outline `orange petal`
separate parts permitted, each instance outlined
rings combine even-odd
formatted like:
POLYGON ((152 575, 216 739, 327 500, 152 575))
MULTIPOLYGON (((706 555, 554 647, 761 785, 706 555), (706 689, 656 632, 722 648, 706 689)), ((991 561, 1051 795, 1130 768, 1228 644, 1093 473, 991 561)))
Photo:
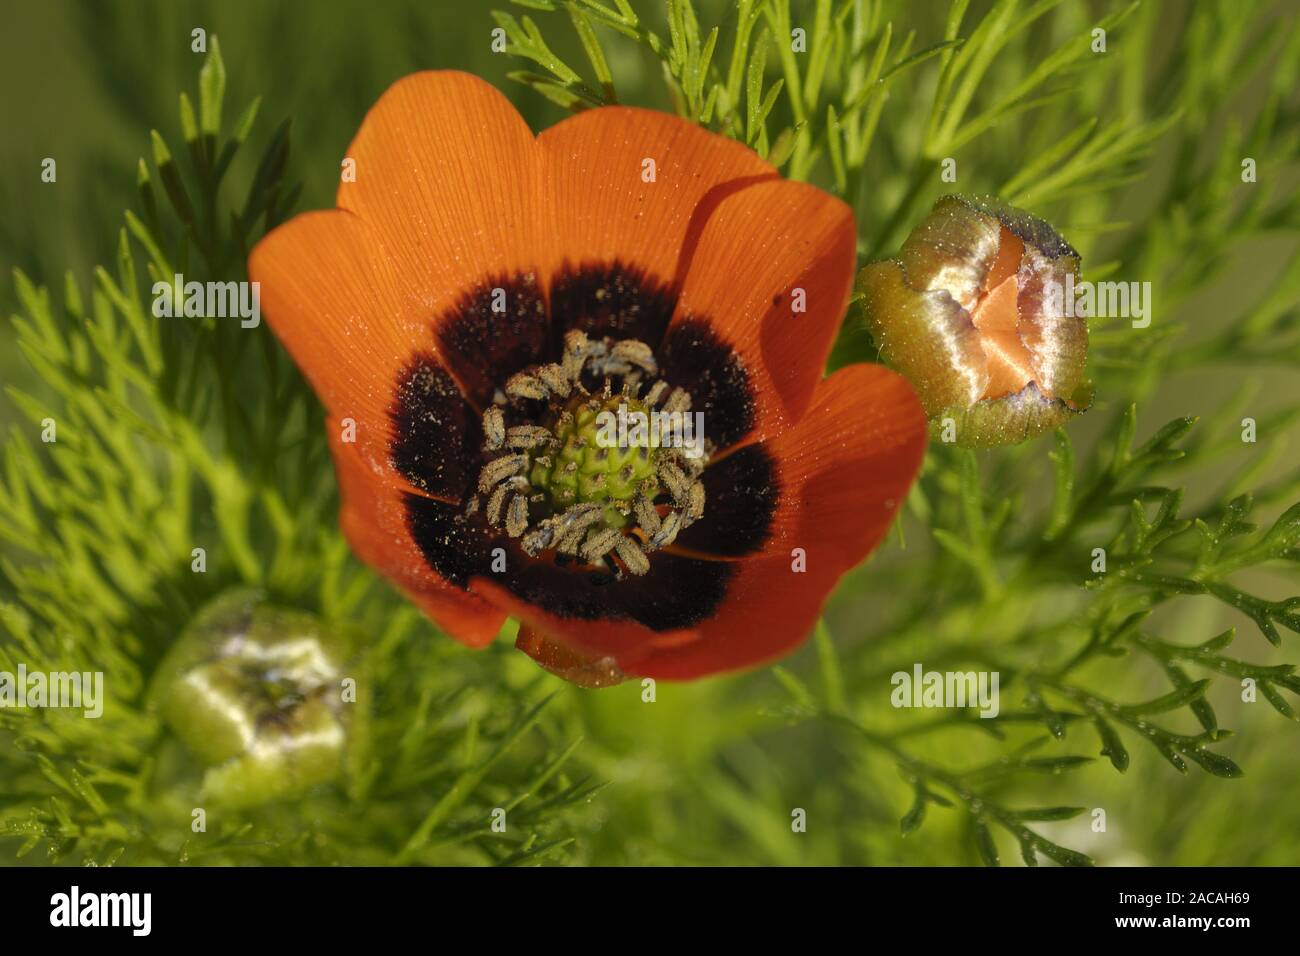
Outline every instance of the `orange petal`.
POLYGON ((762 663, 780 656, 801 643, 812 630, 826 598, 846 571, 860 563, 883 540, 920 466, 926 446, 927 423, 918 398, 903 378, 879 365, 855 365, 844 368, 820 384, 808 415, 792 430, 764 443, 777 464, 782 489, 769 540, 759 556, 743 559, 720 613, 700 626, 697 640, 678 643, 655 640, 649 653, 624 666, 631 674, 681 680, 762 663))
POLYGON ((409 284, 427 316, 439 315, 468 287, 491 276, 538 272, 544 282, 552 264, 544 260, 549 224, 541 201, 546 195, 532 132, 504 95, 489 83, 469 74, 451 71, 427 71, 407 76, 390 86, 368 113, 346 155, 355 161, 355 182, 341 181, 337 196, 338 207, 352 211, 371 226, 398 271, 409 284))
POLYGON ((1024 241, 1003 225, 1000 229, 998 251, 984 285, 985 294, 990 293, 1006 280, 1015 276, 1020 268, 1025 249, 1024 241))
POLYGON ((1004 225, 1000 232, 998 252, 987 278, 985 291, 971 313, 971 321, 980 334, 980 342, 988 362, 989 383, 981 398, 997 397, 1019 392, 1033 379, 1032 359, 1020 337, 1018 308, 1019 284, 1017 276, 1025 250, 1024 242, 1004 225))
POLYGON ((406 490, 386 463, 378 467, 368 463, 352 443, 343 443, 338 420, 331 417, 327 427, 342 499, 340 526, 359 558, 389 578, 445 632, 467 646, 480 647, 492 642, 505 620, 505 613, 473 594, 447 583, 432 569, 410 536, 403 496, 406 490))
MULTIPOLYGON (((856 231, 851 209, 841 201, 807 184, 772 179, 723 196, 703 227, 689 266, 676 312, 665 343, 665 352, 675 353, 675 334, 686 333, 686 352, 694 351, 692 323, 703 316, 713 331, 740 356, 754 399, 751 428, 743 430, 752 440, 773 434, 799 420, 809 405, 846 307, 856 258, 856 231)), ((730 414, 725 408, 710 408, 707 395, 696 395, 695 410, 703 411, 711 434, 723 433, 723 447, 745 437, 731 421, 709 423, 710 411, 723 418, 730 414)), ((673 380, 673 359, 665 361, 666 375, 673 380)), ((692 381, 680 383, 695 392, 692 381)))
POLYGON ((352 419, 356 428, 356 450, 377 471, 386 467, 391 426, 389 414, 399 373, 414 351, 433 348, 427 321, 403 294, 392 261, 379 254, 375 233, 353 214, 336 210, 304 213, 273 231, 254 248, 249 263, 250 278, 260 284, 261 306, 267 320, 330 413, 337 419, 352 419))
POLYGON ((918 398, 905 378, 881 365, 859 364, 843 368, 820 383, 812 408, 795 428, 764 443, 776 463, 782 492, 773 523, 773 535, 763 551, 788 557, 792 547, 804 548, 811 564, 829 561, 848 569, 869 553, 884 536, 918 472, 927 444, 927 422, 918 398))
POLYGON ((537 140, 544 166, 544 186, 554 200, 558 254, 575 266, 590 261, 604 264, 616 259, 636 267, 666 286, 676 287, 705 220, 718 198, 757 180, 777 177, 777 170, 744 145, 706 131, 695 124, 663 112, 626 107, 607 107, 578 113, 541 133, 537 140))

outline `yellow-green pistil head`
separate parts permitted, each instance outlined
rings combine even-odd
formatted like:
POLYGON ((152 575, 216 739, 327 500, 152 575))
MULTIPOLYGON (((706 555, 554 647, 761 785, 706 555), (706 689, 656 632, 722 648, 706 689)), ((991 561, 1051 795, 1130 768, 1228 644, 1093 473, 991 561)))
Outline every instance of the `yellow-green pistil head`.
POLYGON ((578 329, 567 333, 562 361, 530 368, 513 376, 482 418, 485 459, 468 513, 483 509, 488 525, 505 531, 529 558, 577 561, 622 573, 645 574, 650 554, 673 543, 678 533, 704 514, 705 492, 701 477, 709 453, 691 457, 678 448, 665 446, 657 420, 690 412, 691 395, 661 378, 651 348, 634 339, 594 341, 578 329), (611 377, 621 382, 618 392, 610 390, 611 377))
POLYGON ((1086 320, 1065 307, 1065 296, 1079 272, 1079 254, 1044 221, 991 198, 944 196, 905 241, 896 258, 869 264, 860 272, 857 283, 864 319, 884 359, 908 378, 920 397, 937 439, 977 448, 1016 443, 1058 426, 1091 405, 1092 389, 1084 376, 1088 334, 1086 320))
POLYGON ((603 506, 603 519, 610 527, 623 528, 629 520, 625 512, 639 495, 654 499, 660 492, 657 471, 660 437, 645 430, 642 441, 635 434, 632 441, 620 444, 616 423, 648 421, 652 410, 643 400, 622 394, 574 399, 553 425, 554 445, 530 451, 529 483, 542 492, 553 511, 563 511, 575 504, 596 503, 603 506))

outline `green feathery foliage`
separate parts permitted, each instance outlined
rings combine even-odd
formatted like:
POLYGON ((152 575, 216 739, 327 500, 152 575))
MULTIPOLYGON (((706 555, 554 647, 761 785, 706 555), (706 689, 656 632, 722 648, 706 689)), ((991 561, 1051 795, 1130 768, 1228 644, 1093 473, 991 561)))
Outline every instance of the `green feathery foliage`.
MULTIPOLYGON (((1085 749, 1088 726, 1116 771, 1129 769, 1125 735, 1144 741, 1181 773, 1192 763, 1220 778, 1243 773, 1216 745, 1228 737, 1207 697, 1214 679, 1255 681, 1260 695, 1285 718, 1297 718, 1283 692, 1300 693, 1292 664, 1257 665, 1219 655, 1234 638, 1232 629, 1187 646, 1155 637, 1149 620, 1156 608, 1201 594, 1243 612, 1275 646, 1281 629, 1300 630, 1300 596, 1268 601, 1232 583, 1255 566, 1300 559, 1300 503, 1260 530, 1246 520, 1254 505, 1245 489, 1282 445, 1253 456, 1193 517, 1180 517, 1185 491, 1172 483, 1237 446, 1242 401, 1192 437, 1193 419, 1175 419, 1135 450, 1136 409, 1174 370, 1270 362, 1284 367, 1300 358, 1300 253, 1234 324, 1190 347, 1177 311, 1210 285, 1236 250, 1258 235, 1295 231, 1300 205, 1279 183, 1242 185, 1240 157, 1292 174, 1297 154, 1295 74, 1300 38, 1294 16, 1273 30, 1218 3, 1191 13, 1182 49, 1166 52, 1167 63, 1153 68, 1160 7, 1129 2, 1098 16, 1053 2, 997 2, 972 24, 966 0, 951 4, 942 39, 915 51, 915 30, 898 39, 881 3, 816 1, 802 11, 807 55, 794 52, 790 0, 737 3, 731 61, 714 63, 720 29, 702 30, 690 2, 668 3, 669 43, 645 28, 627 2, 612 9, 596 0, 525 0, 518 5, 568 13, 581 34, 602 93, 550 53, 535 22, 497 13, 515 52, 548 70, 552 78, 516 77, 572 109, 616 100, 591 23, 634 39, 660 59, 679 114, 752 145, 794 178, 817 178, 856 207, 866 258, 888 254, 941 191, 939 161, 956 158, 963 192, 992 192, 1054 220, 1085 252, 1085 280, 1138 275, 1157 289, 1161 322, 1136 330, 1125 319, 1093 321, 1093 364, 1113 440, 1077 469, 1071 436, 1061 431, 1053 451, 1055 499, 1035 513, 1020 475, 1044 455, 1043 442, 983 456, 935 447, 909 506, 939 547, 916 549, 862 586, 910 605, 874 628, 845 613, 846 626, 862 634, 843 665, 825 632, 820 637, 824 692, 814 693, 789 671, 777 670, 796 700, 792 718, 826 720, 896 764, 916 795, 901 824, 905 835, 920 826, 930 803, 965 808, 972 845, 987 864, 1000 859, 994 828, 1009 833, 1031 866, 1039 854, 1062 864, 1090 862, 1024 824, 1068 819, 1088 808, 1009 809, 997 797, 1009 777, 1070 771, 1092 759, 1085 751, 1041 757, 1044 746, 1085 749), (1020 690, 1025 707, 988 720, 969 715, 900 723, 882 712, 888 677, 919 659, 935 666, 999 671, 1003 690, 1020 690), (950 759, 919 758, 910 741, 976 730, 997 741, 986 762, 953 769, 950 759), (1102 665, 1118 659, 1136 671, 1135 657, 1156 666, 1171 689, 1141 689, 1133 703, 1112 699, 1102 665), (1129 187, 1168 169, 1162 195, 1137 223, 1113 219, 1129 187), (906 170, 902 192, 871 187, 900 178, 880 175, 870 149, 879 131, 889 162, 906 170), (1195 716, 1196 732, 1174 732, 1148 717, 1184 710, 1195 716), (896 91, 933 57, 938 76, 912 96, 896 91), (781 76, 764 85, 769 48, 778 52, 781 76), (1106 573, 1089 573, 1091 548, 1106 549, 1106 573), (1055 13, 1047 40, 1032 27, 1055 13), (1105 31, 1107 52, 1095 51, 1096 30, 1105 31), (990 501, 983 488, 1016 489, 990 501), (884 113, 890 95, 908 105, 884 113)), ((869 338, 850 321, 842 335, 835 363, 874 358, 869 338)), ((1258 427, 1277 437, 1297 418, 1298 405, 1277 409, 1258 427)), ((1291 475, 1259 495, 1271 502, 1297 490, 1291 475)))
POLYGON ((0 564, 11 599, 0 605, 0 671, 104 671, 107 702, 100 721, 53 709, 0 710, 0 832, 20 838, 18 857, 40 848, 51 861, 143 863, 295 861, 317 863, 524 862, 555 852, 573 839, 549 822, 561 809, 588 798, 599 786, 565 769, 575 745, 550 719, 540 673, 512 680, 499 653, 447 668, 455 653, 411 607, 400 604, 351 558, 335 522, 336 494, 315 398, 265 329, 242 329, 238 320, 175 320, 153 316, 147 290, 177 273, 225 281, 241 279, 248 247, 293 205, 287 122, 272 133, 249 184, 227 184, 226 171, 256 126, 257 100, 223 136, 224 66, 215 36, 199 79, 198 113, 185 93, 179 98, 183 153, 152 132, 151 162, 139 161, 140 213, 126 212, 115 270, 98 269, 87 300, 76 277, 68 275, 61 308, 19 273, 16 342, 54 398, 38 398, 12 385, 8 394, 37 427, 53 421, 53 443, 32 443, 27 428, 14 428, 5 450, 0 496, 0 535, 16 550, 0 564), (343 787, 311 796, 307 806, 241 814, 212 814, 212 832, 191 832, 198 775, 144 701, 150 673, 198 607, 237 585, 252 585, 357 633, 366 647, 361 701, 369 715, 343 787), (511 836, 488 840, 491 809, 510 813, 511 836))
MULTIPOLYGON (((783 666, 701 684, 661 686, 648 704, 638 683, 595 693, 565 687, 501 643, 480 654, 458 648, 351 557, 335 523, 336 492, 316 400, 266 328, 245 331, 229 320, 154 319, 146 290, 177 271, 199 280, 241 280, 248 247, 301 203, 294 183, 321 160, 290 153, 288 123, 266 132, 256 100, 233 123, 224 111, 226 73, 214 38, 194 98, 180 97, 180 140, 154 132, 111 267, 68 278, 59 301, 19 273, 12 335, 27 368, 5 391, 23 419, 9 430, 0 483, 0 669, 105 670, 110 701, 97 722, 53 710, 0 710, 0 842, 28 860, 110 863, 860 863, 1049 862, 1266 863, 1283 861, 1300 814, 1290 796, 1296 765, 1300 471, 1285 456, 1300 410, 1292 371, 1300 359, 1299 26, 1283 5, 1104 3, 1015 0, 945 6, 869 0, 667 0, 522 0, 473 23, 489 71, 488 33, 502 28, 518 79, 552 110, 659 101, 646 75, 657 74, 678 114, 752 146, 787 174, 841 194, 857 214, 862 261, 890 254, 939 194, 991 192, 1050 220, 1083 254, 1084 278, 1151 281, 1155 320, 1093 319, 1089 362, 1099 401, 1067 434, 981 454, 934 445, 893 539, 842 583, 813 642, 783 666), (364 648, 364 725, 344 779, 293 804, 211 816, 207 834, 190 830, 197 778, 188 757, 144 703, 152 669, 201 606, 236 586, 252 586, 356 635, 364 648), (926 669, 998 671, 1003 704, 997 717, 892 708, 891 674, 926 669), (1205 384, 1241 383, 1224 399, 1201 400, 1205 384), (939 178, 945 159, 956 160, 957 184, 939 178), (205 548, 206 572, 192 572, 193 548, 205 548), (1252 419, 1259 441, 1242 442, 1243 417, 1252 419), (1259 169, 1259 182, 1242 182, 1244 158, 1259 169), (791 832, 794 810, 806 811, 807 832, 791 832), (504 834, 490 826, 499 807, 511 820, 504 834), (52 418, 58 441, 36 440, 52 418)), ((877 357, 851 308, 831 365, 877 357)))

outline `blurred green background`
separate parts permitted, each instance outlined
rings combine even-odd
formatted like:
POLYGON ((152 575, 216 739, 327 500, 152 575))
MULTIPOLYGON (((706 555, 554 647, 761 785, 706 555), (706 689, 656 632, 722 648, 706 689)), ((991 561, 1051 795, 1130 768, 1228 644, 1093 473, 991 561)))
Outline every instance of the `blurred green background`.
MULTIPOLYGON (((190 51, 190 31, 198 25, 219 36, 228 74, 228 117, 256 94, 263 99, 256 144, 283 118, 292 118, 291 176, 304 184, 300 210, 331 206, 341 158, 366 109, 395 78, 422 68, 470 70, 504 89, 535 130, 564 116, 563 110, 505 77, 521 63, 490 50, 491 11, 505 0, 431 0, 371 3, 276 0, 4 3, 0 53, 0 302, 13 311, 12 267, 56 288, 67 268, 82 276, 114 257, 123 208, 134 204, 136 167, 153 127, 175 140, 177 95, 192 88, 203 57, 190 51), (57 185, 38 181, 43 158, 58 159, 57 185)), ((911 797, 892 760, 822 722, 790 720, 788 694, 769 668, 752 674, 660 688, 654 705, 642 704, 637 683, 593 694, 561 686, 563 725, 584 740, 577 758, 608 786, 569 819, 575 839, 563 860, 600 863, 948 864, 976 861, 961 814, 933 807, 925 827, 903 838, 897 824, 911 797), (808 833, 790 832, 793 807, 808 810, 808 833)), ((1009 778, 996 791, 1010 806, 1076 805, 1107 810, 1108 831, 1092 832, 1090 815, 1038 826, 1041 832, 1106 864, 1280 864, 1300 861, 1300 729, 1261 704, 1242 704, 1230 680, 1211 691, 1221 721, 1239 732, 1224 750, 1247 770, 1243 779, 1223 780, 1195 770, 1185 778, 1136 740, 1130 770, 1120 776, 1102 759, 1072 774, 1009 778)), ((892 670, 925 660, 952 635, 927 634, 924 617, 890 632, 902 604, 960 610, 964 585, 944 580, 924 515, 912 511, 896 541, 846 579, 827 614, 828 628, 847 656, 845 674, 856 715, 872 726, 898 728, 912 718, 884 707, 892 670), (886 632, 887 651, 862 647, 886 632)), ((1213 161, 1222 119, 1205 121, 1203 152, 1189 156, 1161 142, 1132 178, 1099 197, 1058 201, 1050 216, 1085 252, 1085 267, 1142 245, 1144 212, 1181 164, 1213 161)), ((1266 368, 1254 363, 1163 372, 1141 392, 1142 437, 1172 416, 1215 416, 1244 383, 1252 386, 1246 412, 1264 420, 1300 401, 1296 367, 1266 368)), ((1216 273, 1177 306, 1187 341, 1204 341, 1230 326, 1285 272, 1297 246, 1294 230, 1262 229, 1225 248, 1216 273)), ((859 226, 868 241, 904 192, 910 130, 934 89, 934 71, 923 66, 894 87, 868 167, 872 185, 859 226)), ((1282 649, 1269 648, 1248 620, 1206 596, 1163 605, 1153 626, 1166 640, 1192 644, 1234 624, 1242 632, 1232 652, 1257 664, 1295 662, 1300 638, 1284 632, 1282 649)), ((1040 110, 997 125, 959 158, 975 179, 957 188, 994 189, 1015 171, 1033 131, 1050 123, 1040 110)), ((1299 459, 1279 427, 1254 448, 1243 446, 1181 478, 1191 503, 1207 502, 1250 456, 1277 449, 1259 480, 1292 482, 1299 459)), ((1191 2, 1161 2, 1135 69, 1154 91, 1177 70, 1192 70, 1180 47, 1196 15, 1191 2)), ((945 628, 968 628, 966 644, 996 646, 1073 602, 1083 607, 1078 587, 1006 603, 1005 618, 947 616, 945 628)), ((659 63, 649 52, 602 34, 622 102, 670 109, 659 63)), ((1244 54, 1259 70, 1231 107, 1244 115, 1257 106, 1276 61, 1263 45, 1270 30, 1295 28, 1284 3, 1238 5, 1254 31, 1244 54)), ((1013 476, 1017 508, 1029 516, 1050 494, 1049 438, 1025 451, 980 459, 993 473, 1013 476)), ((1129 370, 1099 368, 1099 405, 1071 429, 1080 462, 1095 457, 1116 412, 1136 396, 1125 391, 1129 370)), ((1123 3, 1068 3, 1031 34, 1016 56, 1030 57, 1123 3)), ((918 754, 959 763, 998 756, 1001 745, 970 729, 917 741, 918 754)), ((458 663, 471 654, 442 641, 438 658, 467 675, 490 673, 517 687, 536 678, 531 663, 501 647, 487 653, 500 669, 458 663)), ((946 2, 886 3, 887 14, 917 32, 916 50, 943 39, 946 2)), ((1114 111, 1099 85, 1049 110, 1053 130, 1114 111)), ((1141 698, 1165 691, 1159 673, 1110 663, 1100 685, 1141 698)), ((0 380, 39 394, 42 386, 15 347, 8 326, 0 334, 0 380)), ((1248 577, 1255 590, 1277 599, 1297 591, 1294 565, 1248 577)), ((546 34, 569 63, 582 63, 581 49, 563 16, 549 15, 546 34)), ((787 663, 792 672, 813 683, 821 671, 811 643, 787 663)), ((701 0, 701 20, 728 24, 729 3, 701 0)), ((1070 735, 1068 752, 1096 755, 1096 742, 1086 733, 1070 735)), ((1010 57, 990 73, 989 88, 1008 83, 1016 68, 1010 57)), ((1296 163, 1265 171, 1295 193, 1296 163)), ((636 8, 663 33, 661 5, 638 0, 636 8)), ((22 420, 11 403, 0 398, 0 425, 6 429, 22 420)), ((239 158, 235 180, 249 176, 257 149, 239 158)), ((1167 720, 1190 734, 1196 725, 1183 711, 1167 720)), ((794 0, 795 16, 810 16, 816 0, 794 0)), ((1272 515, 1300 495, 1278 493, 1272 515)), ((973 23, 990 5, 976 2, 967 18, 973 23)), ((1121 268, 1118 278, 1157 279, 1121 268)))

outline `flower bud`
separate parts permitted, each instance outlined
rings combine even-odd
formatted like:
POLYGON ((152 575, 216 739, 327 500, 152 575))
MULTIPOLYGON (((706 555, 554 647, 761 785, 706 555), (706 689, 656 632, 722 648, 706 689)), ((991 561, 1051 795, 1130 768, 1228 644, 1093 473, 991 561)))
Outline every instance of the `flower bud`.
POLYGON ((940 198, 927 218, 910 233, 896 258, 869 264, 859 274, 858 285, 865 321, 885 361, 909 379, 920 397, 936 437, 968 447, 1014 444, 1056 427, 1091 405, 1092 387, 1083 377, 1087 348, 1086 319, 1065 313, 1067 276, 1078 277, 1079 254, 1045 222, 995 199, 951 195, 940 198))
POLYGON ((165 657, 151 687, 152 704, 195 758, 206 765, 201 797, 220 805, 245 807, 297 795, 340 774, 355 703, 346 702, 342 687, 348 651, 344 640, 324 630, 311 614, 260 604, 260 594, 243 591, 219 599, 200 612, 165 657))

